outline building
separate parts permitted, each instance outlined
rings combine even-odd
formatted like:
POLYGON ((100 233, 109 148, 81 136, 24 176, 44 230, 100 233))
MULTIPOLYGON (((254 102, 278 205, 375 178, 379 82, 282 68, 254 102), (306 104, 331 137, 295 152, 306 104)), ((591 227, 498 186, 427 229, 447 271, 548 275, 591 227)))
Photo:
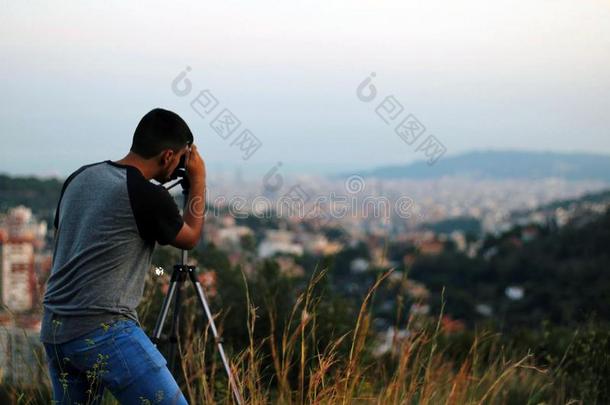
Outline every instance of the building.
POLYGON ((0 299, 2 306, 0 313, 0 383, 15 386, 28 387, 43 379, 46 371, 44 350, 39 340, 40 314, 36 311, 40 305, 41 294, 38 287, 38 276, 47 273, 51 269, 52 259, 51 254, 43 252, 47 227, 46 222, 35 220, 29 207, 19 206, 10 210, 0 222, 0 299))
POLYGON ((15 313, 26 312, 36 307, 39 299, 38 292, 36 270, 44 271, 43 267, 50 267, 49 255, 41 254, 47 230, 46 221, 39 222, 35 220, 30 209, 23 206, 18 206, 9 211, 0 227, 2 231, 2 238, 0 238, 0 301, 8 310, 15 313))
POLYGON ((292 232, 281 230, 267 230, 265 239, 264 239, 259 246, 258 251, 259 256, 263 258, 270 257, 277 253, 292 254, 299 256, 303 254, 303 249, 302 245, 293 242, 294 236, 292 232))
POLYGON ((34 252, 34 245, 30 242, 21 241, 4 243, 0 246, 1 268, 2 266, 0 289, 1 287, 1 300, 3 305, 12 312, 23 312, 31 310, 34 307, 37 289, 34 268, 35 257, 34 252))
POLYGON ((441 253, 444 249, 444 245, 441 241, 435 240, 429 241, 424 241, 420 243, 418 247, 419 251, 422 255, 437 255, 441 253))

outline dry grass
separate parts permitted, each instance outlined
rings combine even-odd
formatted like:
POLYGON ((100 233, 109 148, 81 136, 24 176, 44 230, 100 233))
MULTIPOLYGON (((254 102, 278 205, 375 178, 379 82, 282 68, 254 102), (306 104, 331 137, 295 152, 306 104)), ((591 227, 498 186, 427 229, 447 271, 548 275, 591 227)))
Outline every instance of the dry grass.
MULTIPOLYGON (((237 379, 241 395, 248 404, 442 404, 485 404, 526 403, 548 393, 551 381, 546 372, 536 367, 531 354, 515 360, 504 355, 502 347, 480 348, 480 339, 493 339, 493 336, 483 336, 475 341, 465 359, 457 364, 439 350, 438 339, 442 332, 440 318, 432 329, 408 325, 409 335, 404 339, 395 339, 390 354, 381 359, 373 358, 369 352, 372 337, 370 305, 374 293, 391 272, 384 273, 370 289, 362 303, 352 330, 348 333, 338 337, 321 350, 316 349, 317 308, 320 298, 313 295, 314 288, 325 273, 320 271, 313 276, 304 292, 297 298, 283 330, 277 331, 277 312, 270 304, 262 308, 253 306, 248 292, 247 326, 250 344, 231 359, 232 369, 237 379), (254 331, 260 312, 265 310, 270 320, 271 330, 266 338, 256 340, 254 331), (349 347, 348 356, 341 356, 339 348, 345 345, 349 347), (482 357, 495 359, 487 363, 480 361, 482 357)), ((185 341, 189 343, 180 348, 182 356, 181 368, 185 382, 183 389, 190 403, 223 404, 233 403, 226 376, 211 341, 211 335, 207 329, 200 335, 189 329, 185 341)))
MULTIPOLYGON (((261 308, 253 306, 247 290, 248 313, 246 326, 249 337, 249 345, 230 357, 231 366, 246 404, 455 404, 566 403, 560 395, 551 393, 551 379, 545 371, 536 368, 531 354, 515 359, 505 354, 502 347, 487 344, 483 349, 482 341, 493 339, 492 335, 480 334, 463 360, 457 363, 439 348, 439 338, 442 333, 440 320, 431 328, 416 327, 416 322, 409 321, 407 338, 394 340, 391 351, 382 358, 371 357, 370 348, 374 335, 371 328, 370 304, 374 293, 391 272, 384 273, 373 285, 363 301, 351 331, 335 339, 320 350, 318 344, 317 306, 322 298, 314 295, 314 288, 324 275, 322 271, 313 276, 304 292, 297 298, 283 329, 278 331, 277 311, 271 305, 261 308), (270 319, 271 330, 266 338, 255 339, 256 322, 263 310, 270 319)), ((180 371, 183 391, 191 404, 229 404, 234 403, 225 373, 215 348, 209 327, 201 333, 188 326, 182 336, 180 371)), ((25 394, 16 388, 12 389, 12 401, 23 404, 38 403, 37 398, 48 398, 50 390, 49 380, 45 378, 34 393, 25 394)), ((195 325, 195 311, 186 310, 187 325, 195 325)), ((145 313, 151 306, 146 301, 152 295, 148 294, 141 308, 145 313)), ((107 393, 104 398, 104 404, 115 404, 114 399, 107 393)), ((185 308, 196 306, 192 296, 185 303, 185 308)), ((221 314, 216 314, 216 321, 222 331, 221 314)))

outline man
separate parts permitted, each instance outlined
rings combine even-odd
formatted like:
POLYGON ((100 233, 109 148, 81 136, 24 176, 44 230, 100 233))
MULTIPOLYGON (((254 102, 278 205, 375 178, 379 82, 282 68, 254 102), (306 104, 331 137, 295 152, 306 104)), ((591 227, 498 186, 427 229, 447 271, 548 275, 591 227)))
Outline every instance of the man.
POLYGON ((168 369, 166 360, 154 346, 142 329, 135 309, 141 299, 146 275, 151 266, 151 258, 155 243, 191 250, 200 239, 204 213, 205 166, 193 142, 193 136, 186 123, 175 113, 161 109, 153 109, 142 118, 135 131, 130 152, 117 162, 108 160, 83 166, 70 175, 64 183, 56 210, 54 223, 56 230, 52 269, 43 301, 44 309, 40 338, 44 345, 47 356, 55 404, 99 403, 106 387, 123 404, 159 403, 168 404, 187 404, 186 400, 168 369), (190 186, 187 207, 182 217, 172 197, 166 189, 149 181, 167 182, 185 154, 190 186))

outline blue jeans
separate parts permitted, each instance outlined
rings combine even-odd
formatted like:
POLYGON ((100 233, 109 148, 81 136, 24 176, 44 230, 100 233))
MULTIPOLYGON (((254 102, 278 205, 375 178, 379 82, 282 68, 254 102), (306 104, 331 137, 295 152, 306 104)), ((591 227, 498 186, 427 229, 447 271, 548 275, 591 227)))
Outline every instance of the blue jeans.
POLYGON ((138 324, 132 320, 120 320, 105 328, 101 327, 73 340, 59 344, 44 343, 53 391, 53 404, 100 404, 105 388, 109 389, 113 396, 122 404, 188 404, 178 385, 166 366, 167 362, 138 324))

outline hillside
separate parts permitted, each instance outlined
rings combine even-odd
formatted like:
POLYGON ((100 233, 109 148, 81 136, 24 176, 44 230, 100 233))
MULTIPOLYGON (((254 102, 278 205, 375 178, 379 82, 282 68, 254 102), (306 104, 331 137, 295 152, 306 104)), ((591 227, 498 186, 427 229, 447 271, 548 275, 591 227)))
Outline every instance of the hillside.
POLYGON ((577 153, 571 154, 548 152, 494 151, 476 151, 453 156, 443 157, 431 166, 424 161, 403 165, 397 165, 381 167, 368 171, 363 171, 360 175, 385 178, 431 179, 446 176, 467 176, 476 178, 503 179, 513 178, 520 179, 536 179, 552 177, 558 177, 570 180, 598 180, 610 182, 610 156, 606 155, 577 153))

